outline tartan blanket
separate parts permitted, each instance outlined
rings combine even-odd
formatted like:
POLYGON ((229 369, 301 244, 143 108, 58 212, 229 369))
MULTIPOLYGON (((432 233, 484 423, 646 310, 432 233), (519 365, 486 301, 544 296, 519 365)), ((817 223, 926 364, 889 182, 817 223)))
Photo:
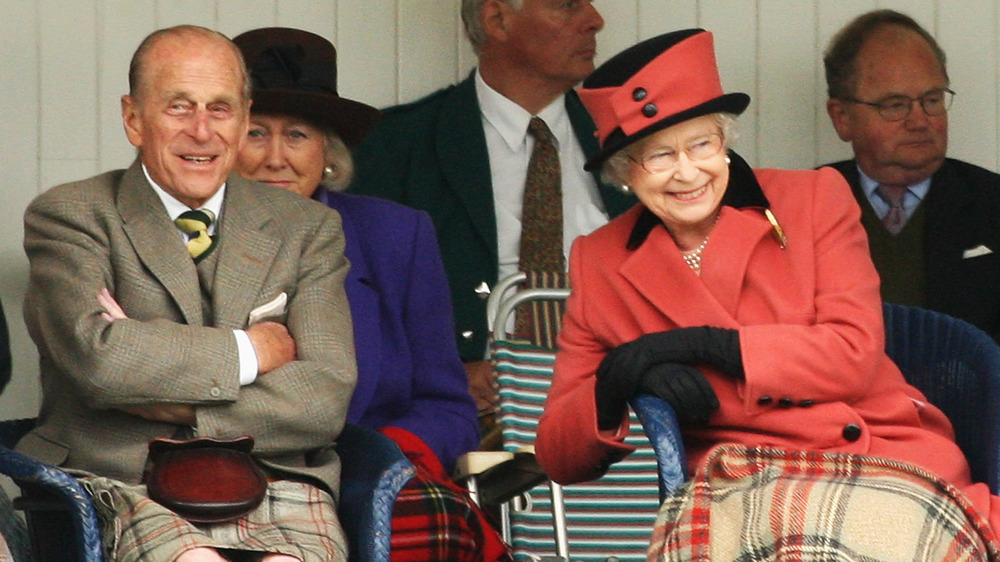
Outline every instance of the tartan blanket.
POLYGON ((822 561, 1000 561, 1000 548, 988 522, 956 487, 913 465, 867 456, 758 448, 726 443, 714 449, 692 479, 663 503, 656 521, 647 561, 746 561, 769 560, 822 561))

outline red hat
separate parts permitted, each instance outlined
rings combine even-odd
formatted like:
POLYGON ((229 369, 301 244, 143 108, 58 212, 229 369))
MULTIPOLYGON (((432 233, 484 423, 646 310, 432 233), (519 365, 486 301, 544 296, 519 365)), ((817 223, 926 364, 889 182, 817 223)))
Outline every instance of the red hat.
POLYGON ((246 31, 233 39, 244 57, 252 82, 252 112, 277 113, 306 118, 318 126, 332 130, 351 148, 356 147, 379 119, 381 113, 374 107, 339 96, 337 89, 337 71, 336 50, 331 42, 316 34, 293 28, 271 27, 246 31))
POLYGON ((695 117, 720 112, 740 114, 749 106, 750 97, 743 93, 723 94, 715 57, 712 34, 702 29, 687 29, 658 36, 636 44, 608 60, 584 81, 579 91, 580 98, 595 121, 601 151, 586 162, 585 169, 591 171, 599 167, 608 157, 632 143, 660 130, 695 117))

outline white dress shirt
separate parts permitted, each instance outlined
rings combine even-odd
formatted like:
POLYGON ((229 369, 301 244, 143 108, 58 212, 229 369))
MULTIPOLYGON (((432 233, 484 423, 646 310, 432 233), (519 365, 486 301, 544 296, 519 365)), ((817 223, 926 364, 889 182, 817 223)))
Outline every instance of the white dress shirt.
MULTIPOLYGON (((535 139, 526 130, 533 115, 486 84, 476 69, 475 82, 489 156, 497 226, 499 258, 499 280, 518 271, 523 193, 527 169, 535 139)), ((564 96, 560 97, 536 115, 544 120, 556 139, 559 154, 562 184, 564 228, 563 243, 564 256, 568 257, 573 240, 578 236, 588 234, 609 221, 593 175, 583 170, 585 155, 575 135, 566 109, 564 96)))

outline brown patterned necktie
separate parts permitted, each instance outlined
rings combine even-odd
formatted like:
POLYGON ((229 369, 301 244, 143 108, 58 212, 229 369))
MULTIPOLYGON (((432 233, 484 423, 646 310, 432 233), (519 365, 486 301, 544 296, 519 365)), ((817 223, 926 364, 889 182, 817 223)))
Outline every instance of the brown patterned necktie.
POLYGON ((876 189, 876 194, 884 201, 888 204, 890 208, 887 214, 883 217, 882 222, 893 235, 898 234, 902 229, 906 221, 905 211, 903 207, 903 198, 908 188, 904 186, 896 186, 880 184, 876 189))
MULTIPOLYGON (((522 223, 519 259, 519 269, 529 274, 545 272, 562 274, 565 270, 565 261, 563 253, 563 223, 561 181, 561 173, 558 153, 552 133, 544 121, 536 116, 529 121, 528 132, 535 140, 526 175, 522 209, 522 223)), ((516 315, 515 334, 519 337, 537 341, 536 337, 540 332, 530 306, 520 306, 516 315)))
POLYGON ((559 158, 553 135, 543 120, 533 116, 528 127, 528 132, 535 140, 527 171, 523 199, 521 240, 519 258, 519 268, 523 271, 564 271, 561 177, 559 158))

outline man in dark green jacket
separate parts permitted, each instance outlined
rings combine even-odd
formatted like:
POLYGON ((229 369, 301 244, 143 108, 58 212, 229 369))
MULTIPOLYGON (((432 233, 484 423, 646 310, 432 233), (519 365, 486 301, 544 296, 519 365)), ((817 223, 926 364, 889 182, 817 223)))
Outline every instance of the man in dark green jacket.
POLYGON ((394 200, 429 213, 434 222, 451 289, 457 341, 478 401, 493 392, 483 385, 488 383, 486 298, 498 279, 518 270, 521 201, 528 158, 533 141, 525 131, 533 115, 544 119, 557 139, 562 175, 565 252, 577 235, 586 234, 630 207, 636 201, 582 170, 586 155, 597 150, 594 124, 572 89, 594 69, 597 33, 603 26, 603 20, 590 1, 556 2, 549 0, 496 1, 463 0, 463 20, 480 64, 463 82, 443 89, 419 101, 384 110, 379 126, 356 151, 356 178, 351 190, 394 200))

